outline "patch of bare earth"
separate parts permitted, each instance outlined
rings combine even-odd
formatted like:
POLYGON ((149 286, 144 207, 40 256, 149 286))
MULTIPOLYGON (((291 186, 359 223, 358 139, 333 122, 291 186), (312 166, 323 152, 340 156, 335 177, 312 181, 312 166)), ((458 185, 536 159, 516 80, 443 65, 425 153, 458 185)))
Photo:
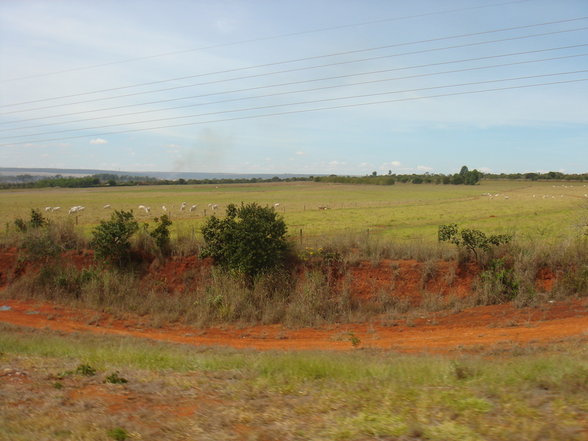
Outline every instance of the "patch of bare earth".
POLYGON ((206 346, 227 346, 237 348, 253 348, 263 350, 347 350, 352 348, 349 335, 359 338, 359 346, 365 348, 391 349, 404 352, 443 352, 471 346, 491 346, 501 342, 525 344, 544 343, 570 337, 586 335, 588 331, 588 299, 576 299, 546 304, 535 308, 517 308, 510 304, 476 307, 453 313, 439 313, 410 320, 400 320, 389 323, 332 324, 317 328, 290 329, 280 325, 264 325, 239 328, 228 325, 203 329, 186 326, 165 326, 155 329, 144 327, 145 319, 139 317, 122 320, 114 318, 108 314, 85 309, 74 309, 47 302, 6 300, 1 303, 9 310, 0 311, 0 321, 21 326, 70 332, 86 332, 98 334, 124 335, 164 341, 206 346))

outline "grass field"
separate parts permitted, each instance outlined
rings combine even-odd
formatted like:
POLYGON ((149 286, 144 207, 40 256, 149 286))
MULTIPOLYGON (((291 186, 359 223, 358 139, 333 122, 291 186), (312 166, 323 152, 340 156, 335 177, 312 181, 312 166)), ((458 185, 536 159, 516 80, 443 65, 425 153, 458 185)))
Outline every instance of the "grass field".
POLYGON ((515 346, 495 352, 489 347, 485 353, 411 356, 388 352, 356 350, 340 353, 308 352, 288 353, 245 351, 166 344, 128 338, 82 335, 67 335, 0 325, 0 372, 2 376, 0 408, 0 440, 21 441, 35 439, 68 440, 172 440, 195 439, 218 440, 365 440, 369 439, 446 441, 451 440, 584 440, 586 433, 588 362, 586 347, 572 340, 530 350, 515 346))
POLYGON ((109 218, 109 212, 101 207, 109 203, 113 209, 133 209, 138 219, 146 222, 163 213, 161 208, 164 204, 169 210, 176 231, 198 234, 205 217, 213 212, 207 204, 219 204, 218 213, 222 215, 227 203, 256 202, 264 206, 279 203, 278 212, 284 216, 292 235, 298 237, 301 229, 304 237, 365 233, 379 235, 387 239, 406 239, 435 240, 438 224, 453 223, 494 233, 510 233, 523 240, 536 240, 560 239, 577 233, 588 212, 588 185, 581 183, 561 183, 502 181, 482 181, 481 185, 471 186, 398 184, 391 186, 380 186, 308 183, 237 184, 223 185, 118 187, 112 188, 68 189, 8 190, 0 192, 0 216, 6 221, 5 231, 16 217, 28 217, 32 208, 42 209, 47 206, 60 206, 62 210, 46 215, 55 219, 68 218, 67 210, 74 205, 82 205, 87 208, 75 219, 86 235, 102 219, 109 218), (194 212, 179 210, 182 202, 199 205, 194 212), (151 206, 150 216, 137 209, 139 205, 151 206), (327 206, 329 210, 319 210, 318 206, 327 206))

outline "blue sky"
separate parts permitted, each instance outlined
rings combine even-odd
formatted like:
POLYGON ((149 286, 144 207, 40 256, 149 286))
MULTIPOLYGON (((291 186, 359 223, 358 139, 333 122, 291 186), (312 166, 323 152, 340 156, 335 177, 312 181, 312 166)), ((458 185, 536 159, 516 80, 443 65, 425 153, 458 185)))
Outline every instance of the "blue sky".
POLYGON ((0 167, 92 168, 134 171, 345 174, 435 172, 454 173, 463 165, 491 172, 561 171, 588 172, 588 29, 588 4, 585 0, 467 1, 324 0, 178 1, 4 0, 0 6, 0 167))

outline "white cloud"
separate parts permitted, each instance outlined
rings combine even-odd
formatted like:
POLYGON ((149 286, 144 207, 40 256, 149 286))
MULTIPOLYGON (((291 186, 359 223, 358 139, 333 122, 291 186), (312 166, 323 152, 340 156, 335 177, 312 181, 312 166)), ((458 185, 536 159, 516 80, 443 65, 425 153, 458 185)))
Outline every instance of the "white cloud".
POLYGON ((107 144, 109 142, 106 140, 101 138, 97 138, 90 141, 90 144, 97 145, 107 144))
POLYGON ((415 168, 419 171, 428 172, 430 172, 434 170, 433 168, 428 166, 419 165, 415 168))
POLYGON ((302 156, 306 154, 304 151, 298 151, 294 153, 297 155, 302 156))

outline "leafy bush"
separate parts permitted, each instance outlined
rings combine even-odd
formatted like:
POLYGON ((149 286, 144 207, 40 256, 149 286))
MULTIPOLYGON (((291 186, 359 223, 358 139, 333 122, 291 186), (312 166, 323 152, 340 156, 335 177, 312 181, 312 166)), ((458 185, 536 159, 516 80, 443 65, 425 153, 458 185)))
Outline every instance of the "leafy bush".
POLYGON ((162 256, 168 257, 171 253, 170 238, 170 233, 169 228, 172 224, 172 223, 168 216, 164 214, 159 218, 154 219, 157 225, 150 233, 150 235, 155 241, 157 247, 162 256))
POLYGON ((481 288, 484 292, 484 304, 495 304, 513 300, 519 293, 520 287, 520 283, 515 274, 512 268, 508 268, 504 259, 494 259, 490 263, 488 269, 481 273, 481 288))
POLYGON ((486 252, 490 250, 492 246, 496 246, 509 243, 512 237, 508 235, 487 235, 479 230, 471 229, 462 229, 460 232, 456 224, 449 224, 447 225, 440 225, 438 232, 438 240, 442 242, 445 241, 455 244, 459 247, 463 247, 472 253, 475 257, 476 261, 479 261, 479 250, 486 252))
POLYGON ((283 219, 271 207, 263 207, 255 203, 250 203, 237 207, 233 204, 228 205, 225 219, 220 219, 215 216, 211 216, 202 228, 205 245, 201 253, 201 257, 212 257, 216 263, 226 270, 245 276, 250 283, 260 274, 271 271, 283 266, 288 253, 289 247, 286 237, 287 228, 283 219))
POLYGON ((96 257, 100 260, 120 268, 130 263, 131 259, 131 246, 130 239, 134 233, 139 229, 138 224, 135 220, 132 211, 127 212, 123 210, 119 211, 118 210, 113 212, 109 221, 102 221, 92 232, 93 238, 89 246, 94 248, 96 257))

